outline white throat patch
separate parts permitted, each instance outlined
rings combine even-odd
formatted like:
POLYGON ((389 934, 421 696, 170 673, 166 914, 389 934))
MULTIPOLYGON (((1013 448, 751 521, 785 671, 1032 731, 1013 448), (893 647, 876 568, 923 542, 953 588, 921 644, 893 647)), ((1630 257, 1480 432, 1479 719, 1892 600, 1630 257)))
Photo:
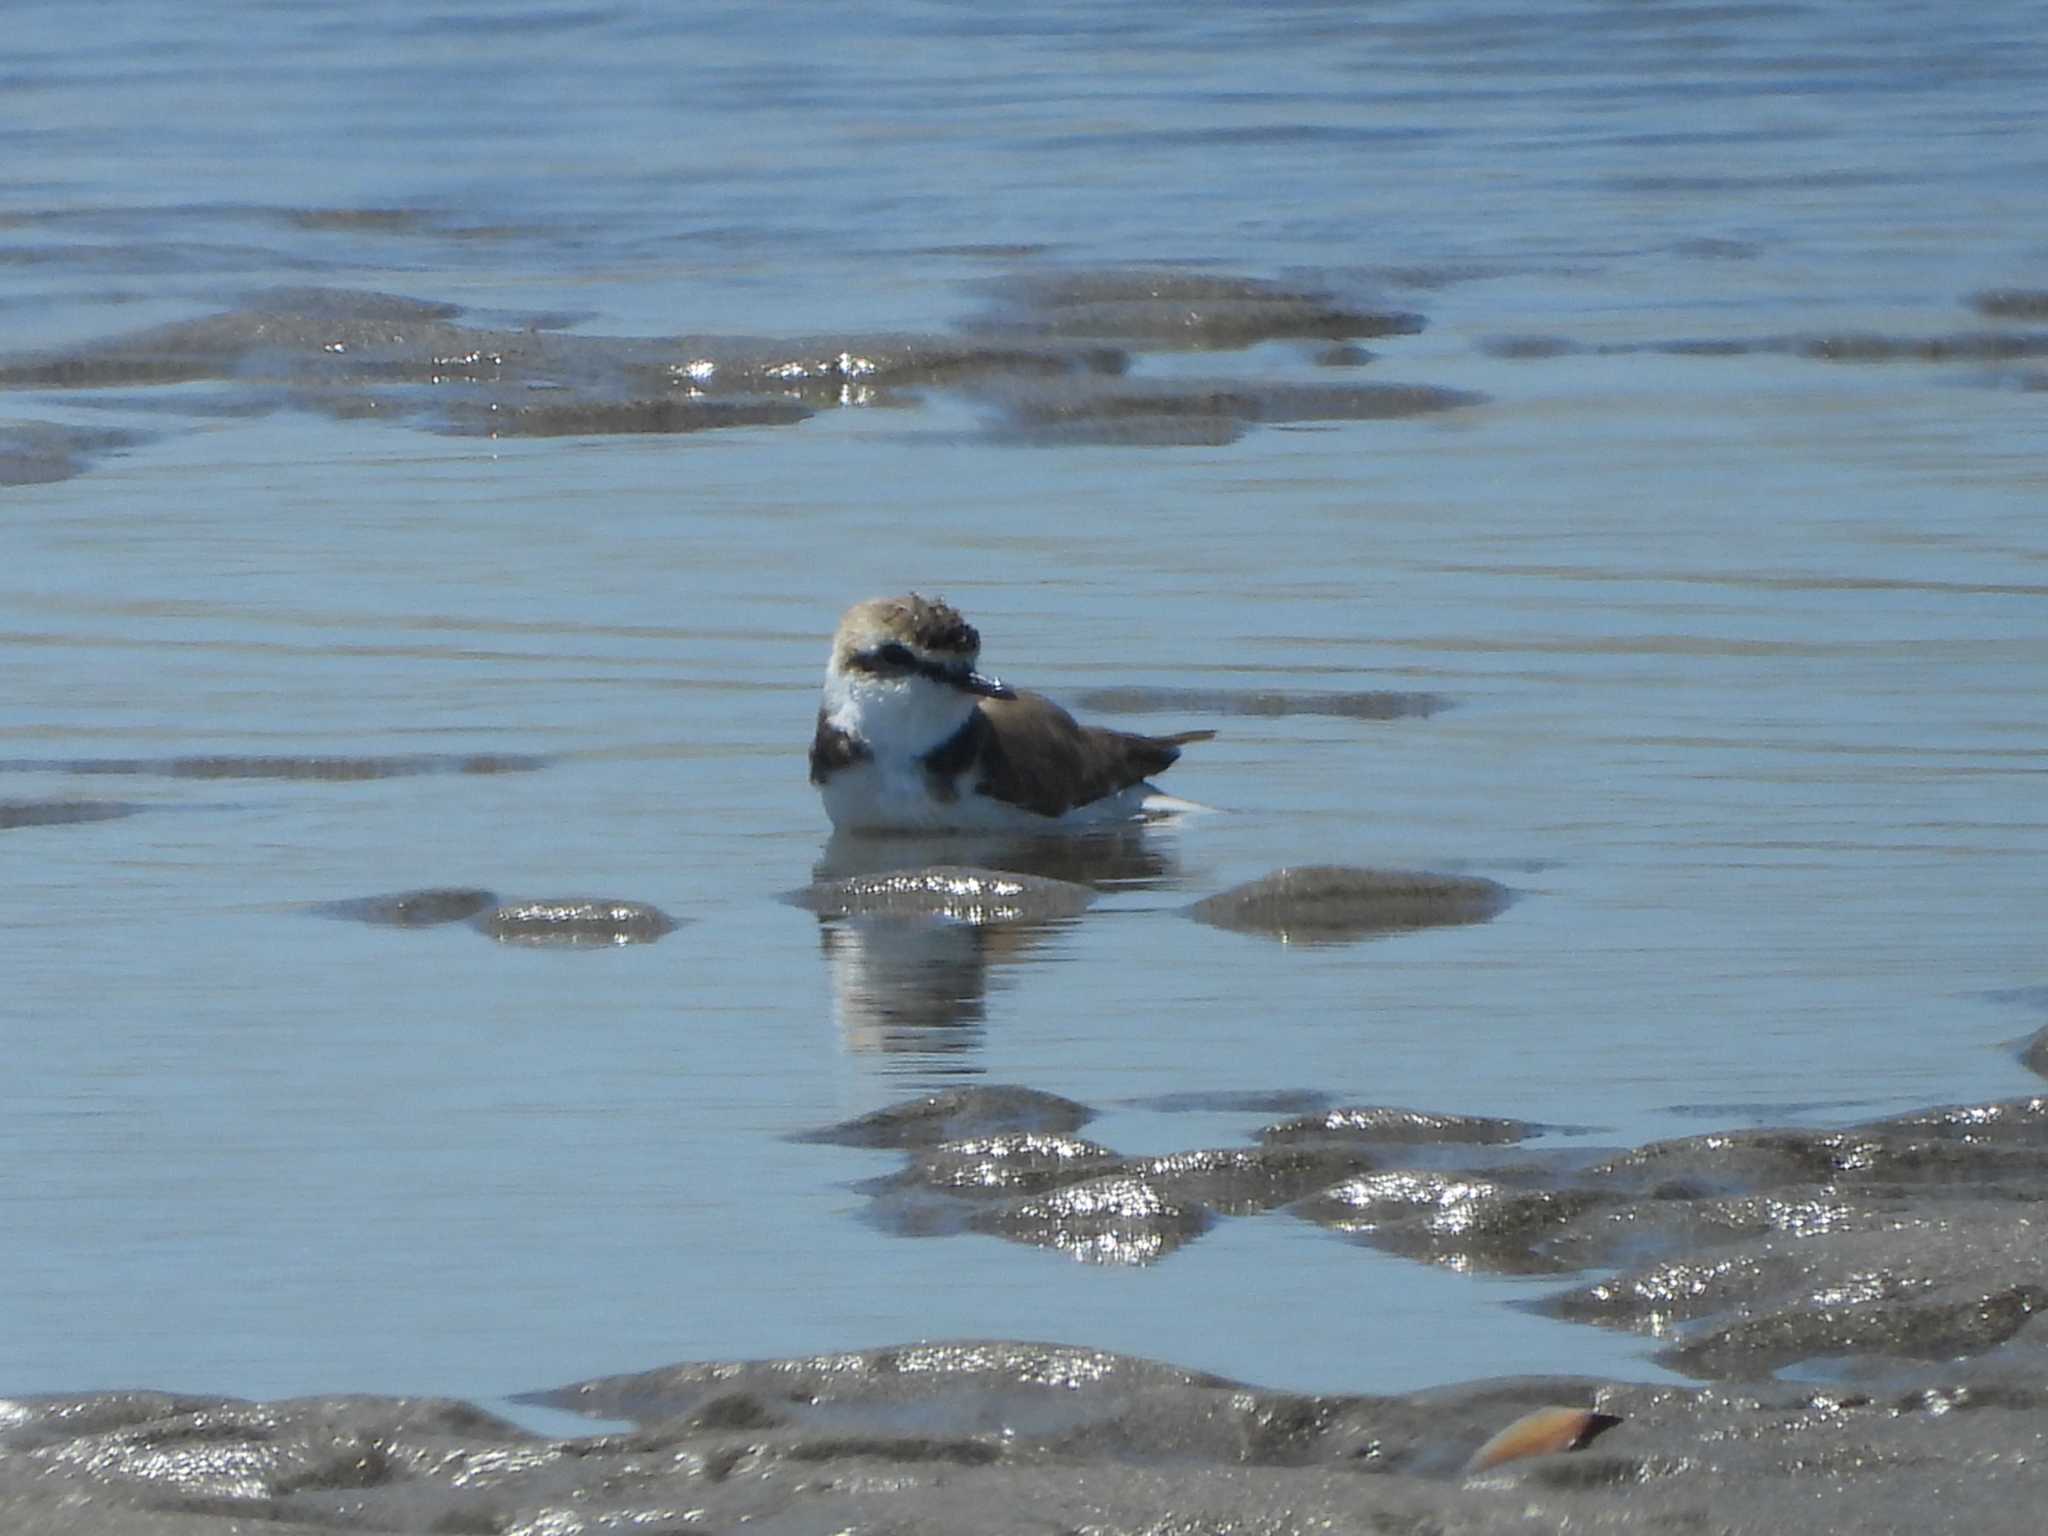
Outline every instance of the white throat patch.
POLYGON ((828 671, 822 700, 827 721, 865 745, 878 760, 900 761, 919 758, 955 735, 967 723, 977 704, 972 696, 918 675, 884 678, 835 668, 828 671))

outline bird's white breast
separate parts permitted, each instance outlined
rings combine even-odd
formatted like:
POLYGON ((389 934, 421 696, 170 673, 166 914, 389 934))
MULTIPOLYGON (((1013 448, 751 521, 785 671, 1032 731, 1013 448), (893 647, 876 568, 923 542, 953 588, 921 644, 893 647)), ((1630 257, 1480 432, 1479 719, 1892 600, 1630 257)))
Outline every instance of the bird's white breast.
POLYGON ((1127 821, 1141 814, 1148 795, 1156 793, 1149 784, 1139 784, 1074 809, 1059 817, 1048 817, 975 792, 972 768, 958 778, 956 798, 949 800, 934 795, 931 780, 920 764, 878 758, 854 763, 833 773, 820 789, 825 807, 835 827, 849 831, 1046 833, 1127 821))
POLYGON ((915 761, 957 733, 967 722, 975 707, 972 698, 921 678, 878 679, 834 670, 827 674, 822 705, 827 721, 864 744, 877 760, 915 761))
POLYGON ((1126 820, 1139 815, 1151 786, 1140 783, 1053 818, 977 793, 972 764, 952 782, 957 792, 950 800, 937 794, 922 759, 935 748, 950 740, 969 722, 976 702, 953 689, 918 678, 881 679, 835 668, 828 671, 822 701, 826 722, 850 735, 866 749, 866 757, 833 771, 820 788, 824 806, 835 827, 855 831, 955 831, 1046 832, 1126 820))

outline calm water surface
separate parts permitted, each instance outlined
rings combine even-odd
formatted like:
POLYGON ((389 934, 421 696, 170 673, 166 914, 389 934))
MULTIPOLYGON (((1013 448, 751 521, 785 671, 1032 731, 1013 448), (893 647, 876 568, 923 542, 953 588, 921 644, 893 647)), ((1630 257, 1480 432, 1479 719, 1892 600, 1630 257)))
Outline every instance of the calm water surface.
POLYGON ((17 6, 0 129, 0 351, 61 347, 221 310, 279 284, 382 290, 595 334, 949 332, 1005 273, 1158 263, 1301 282, 1428 316, 1360 369, 1318 366, 1316 342, 1137 358, 1140 376, 1426 384, 1483 392, 1488 403, 1413 420, 1275 424, 1218 447, 1004 446, 962 395, 719 433, 494 441, 297 410, 221 383, 0 392, 0 428, 21 420, 138 434, 69 477, 0 488, 0 800, 88 797, 140 808, 121 820, 0 830, 10 887, 0 910, 0 1387, 498 1393, 668 1362, 984 1333, 1101 1344, 1285 1386, 1376 1391, 1523 1370, 1652 1373, 1641 1345, 1503 1306, 1547 1285, 1436 1271, 1349 1245, 1283 1214, 1232 1220, 1154 1269, 1110 1270, 978 1236, 908 1240, 867 1226, 855 1184, 896 1160, 785 1136, 960 1080, 1025 1083, 1102 1107, 1091 1136, 1136 1153, 1237 1141, 1270 1116, 1149 1106, 1161 1094, 1318 1088, 1341 1100, 1532 1117, 1594 1146, 1745 1123, 1838 1120, 2037 1087, 2008 1048, 2042 1019, 1992 992, 2041 986, 2048 805, 2048 430, 2040 353, 1843 364, 1772 348, 1715 356, 1630 349, 1675 340, 2040 333, 1970 309, 1982 289, 2048 287, 2037 8, 1917 6, 1150 6, 582 9, 492 1, 308 11, 17 6), (848 947, 778 895, 810 880, 827 831, 802 767, 827 635, 848 601, 913 586, 946 593, 979 624, 994 671, 1069 698, 1106 686, 1433 691, 1452 707, 1420 719, 1140 717, 1137 727, 1217 726, 1169 782, 1215 810, 1152 833, 1145 867, 1074 925, 942 958, 936 1021, 903 1026, 849 989, 848 947), (1487 874, 1521 893, 1493 923, 1312 949, 1198 927, 1178 907, 1284 863, 1333 861, 1487 874), (651 901, 688 923, 655 945, 576 953, 318 918, 310 903, 452 884, 651 901), (74 759, 409 754, 548 754, 542 771, 331 782, 72 772, 74 759), (1575 346, 1508 360, 1486 344, 1534 334, 1575 346))

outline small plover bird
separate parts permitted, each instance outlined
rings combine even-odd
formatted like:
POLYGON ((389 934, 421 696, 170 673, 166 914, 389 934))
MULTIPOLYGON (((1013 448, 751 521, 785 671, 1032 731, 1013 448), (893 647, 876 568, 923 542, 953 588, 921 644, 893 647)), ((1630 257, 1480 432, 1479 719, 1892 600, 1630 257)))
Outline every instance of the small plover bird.
POLYGON ((1065 709, 1041 695, 1014 689, 976 671, 980 635, 952 606, 912 594, 860 603, 845 613, 833 641, 810 757, 810 775, 836 828, 851 831, 1062 831, 1133 819, 1158 792, 1146 779, 1173 764, 1186 744, 1214 736, 1205 729, 1156 737, 1079 724, 1065 709))

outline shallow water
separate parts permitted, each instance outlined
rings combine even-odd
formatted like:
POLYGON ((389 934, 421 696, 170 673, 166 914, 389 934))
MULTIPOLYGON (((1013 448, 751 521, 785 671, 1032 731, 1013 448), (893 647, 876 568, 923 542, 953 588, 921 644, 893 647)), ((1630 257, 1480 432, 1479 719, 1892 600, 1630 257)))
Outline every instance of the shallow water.
POLYGON ((1135 348, 1137 383, 1394 384, 1481 393, 1486 402, 1398 420, 1246 420, 1207 439, 1017 442, 987 393, 943 385, 790 423, 660 435, 476 439, 337 409, 261 359, 187 382, 0 392, 0 423, 39 422, 4 498, 0 802, 85 801, 135 814, 0 820, 13 885, 0 924, 10 1071, 0 1083, 0 1387, 498 1393, 689 1358, 777 1355, 950 1335, 1059 1338, 1294 1388, 1384 1391, 1507 1371, 1654 1374, 1641 1344, 1501 1305, 1555 1286, 1445 1273, 1359 1249, 1281 1215, 1230 1220, 1154 1268, 1108 1269, 975 1236, 907 1240, 867 1225, 855 1185, 894 1160, 785 1137, 969 1075, 1115 1106, 1088 1134, 1127 1153, 1238 1140, 1276 1114, 1157 1108, 1158 1095, 1280 1089, 1585 1128, 1557 1140, 1608 1145, 1744 1122, 1833 1122, 2029 1088, 2007 1044, 2038 1026, 2041 955, 2048 583, 2039 361, 1622 350, 1672 341, 2034 334, 2038 319, 1971 308, 1980 290, 2048 288, 2032 7, 1546 9, 1045 7, 1012 19, 903 6, 806 15, 736 8, 663 18, 493 2, 349 12, 107 10, 88 37, 56 6, 18 17, 0 187, 0 351, 39 354, 237 308, 253 290, 313 284, 464 306, 459 324, 596 336, 960 336, 1016 275, 1152 263, 1274 279, 1429 321, 1334 369, 1308 337, 1208 353, 1135 348), (913 586, 946 593, 980 626, 994 671, 1069 699, 1105 688, 1439 694, 1448 707, 1388 719, 1263 711, 1115 716, 1147 731, 1215 725, 1166 783, 1216 810, 1156 830, 1084 917, 908 964, 949 991, 918 1023, 876 1018, 847 982, 848 933, 782 901, 828 857, 803 761, 827 634, 848 601, 913 586), (1518 893, 1492 922, 1316 947, 1202 927, 1179 909, 1287 863, 1470 873, 1518 893), (647 902, 686 924, 652 944, 573 951, 322 918, 314 903, 450 886, 647 902), (194 776, 181 759, 541 757, 531 772, 194 776))

